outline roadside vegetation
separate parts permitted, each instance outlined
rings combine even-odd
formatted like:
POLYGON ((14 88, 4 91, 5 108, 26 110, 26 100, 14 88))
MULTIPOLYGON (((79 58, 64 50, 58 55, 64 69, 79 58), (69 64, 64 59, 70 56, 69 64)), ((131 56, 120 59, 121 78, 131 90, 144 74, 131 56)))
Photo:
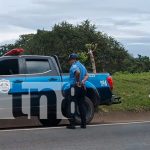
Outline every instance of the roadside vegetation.
POLYGON ((140 55, 136 58, 129 54, 122 44, 112 37, 98 30, 95 25, 91 24, 90 21, 86 20, 76 25, 71 24, 67 22, 63 22, 59 24, 55 24, 50 30, 40 30, 38 29, 36 34, 32 34, 20 35, 20 37, 14 44, 0 45, 0 54, 3 55, 7 51, 14 48, 25 48, 25 54, 36 55, 58 55, 62 68, 64 72, 68 72, 69 67, 67 62, 69 54, 73 52, 77 53, 81 56, 81 60, 85 65, 89 71, 96 70, 99 72, 107 72, 114 73, 120 71, 127 71, 131 73, 140 72, 148 72, 150 69, 150 58, 146 56, 142 56, 140 55), (90 46, 91 44, 96 46, 96 50, 90 46), (92 68, 95 60, 96 69, 92 68), (91 56, 91 50, 93 50, 93 54, 91 56), (91 59, 93 63, 92 65, 90 59, 91 59), (94 56, 94 61, 92 60, 94 56))
POLYGON ((108 106, 101 106, 99 107, 101 111, 105 112, 118 111, 132 111, 137 112, 146 111, 150 111, 150 72, 146 72, 148 73, 132 73, 134 74, 128 73, 116 73, 113 75, 114 83, 114 93, 119 96, 121 97, 122 102, 123 103, 114 105, 108 106))

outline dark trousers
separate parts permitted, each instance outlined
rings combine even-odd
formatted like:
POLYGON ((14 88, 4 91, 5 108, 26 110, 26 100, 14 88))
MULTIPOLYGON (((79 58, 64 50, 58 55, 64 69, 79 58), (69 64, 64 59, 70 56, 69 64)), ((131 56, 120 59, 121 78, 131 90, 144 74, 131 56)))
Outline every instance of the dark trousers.
POLYGON ((71 113, 71 109, 68 111, 70 111, 69 120, 71 125, 75 125, 75 116, 77 113, 77 106, 79 109, 79 111, 81 119, 81 125, 86 125, 86 113, 85 106, 85 102, 86 88, 85 90, 84 86, 80 87, 75 86, 74 89, 75 87, 75 96, 71 96, 71 99, 69 101, 70 103, 69 107, 71 108, 71 102, 75 102, 75 112, 73 113, 71 113))

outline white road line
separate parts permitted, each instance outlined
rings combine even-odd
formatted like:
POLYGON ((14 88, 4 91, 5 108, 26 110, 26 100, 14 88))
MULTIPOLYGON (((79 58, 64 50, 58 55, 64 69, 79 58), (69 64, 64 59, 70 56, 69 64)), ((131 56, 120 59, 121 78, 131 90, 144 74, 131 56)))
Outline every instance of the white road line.
POLYGON ((138 122, 127 122, 119 123, 115 123, 101 124, 90 125, 88 125, 92 127, 103 126, 111 126, 122 125, 126 125, 139 124, 150 123, 150 121, 140 121, 138 122))
MULTIPOLYGON (((35 128, 37 127, 33 128, 19 129, 10 129, 4 130, 6 129, 2 130, 4 129, 0 130, 0 134, 2 132, 9 132, 24 131, 29 131, 44 130, 58 129, 62 129, 67 127, 66 126, 62 126, 60 127, 49 127, 35 128)), ((150 121, 144 121, 140 122, 131 122, 119 123, 101 124, 92 125, 88 125, 88 127, 93 127, 106 126, 110 126, 125 125, 140 124, 150 123, 150 121)), ((78 125, 77 127, 79 127, 78 125)))

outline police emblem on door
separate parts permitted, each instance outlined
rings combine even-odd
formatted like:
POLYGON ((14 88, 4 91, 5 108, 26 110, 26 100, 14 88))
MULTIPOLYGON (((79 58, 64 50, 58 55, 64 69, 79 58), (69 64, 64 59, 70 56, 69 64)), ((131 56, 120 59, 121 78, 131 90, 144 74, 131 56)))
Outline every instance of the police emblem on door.
POLYGON ((0 92, 3 93, 8 93, 10 89, 10 81, 8 80, 3 79, 1 80, 0 81, 0 92))

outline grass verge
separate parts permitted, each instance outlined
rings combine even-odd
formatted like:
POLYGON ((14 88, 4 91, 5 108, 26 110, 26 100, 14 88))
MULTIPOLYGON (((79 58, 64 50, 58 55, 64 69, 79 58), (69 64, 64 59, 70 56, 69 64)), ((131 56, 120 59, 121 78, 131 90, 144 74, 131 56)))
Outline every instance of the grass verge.
POLYGON ((136 73, 132 74, 126 73, 115 73, 117 74, 113 75, 114 85, 114 94, 121 97, 122 102, 123 103, 114 105, 108 106, 101 106, 99 107, 100 111, 106 112, 117 111, 132 111, 137 112, 146 111, 150 111, 150 72, 146 73, 136 73))

